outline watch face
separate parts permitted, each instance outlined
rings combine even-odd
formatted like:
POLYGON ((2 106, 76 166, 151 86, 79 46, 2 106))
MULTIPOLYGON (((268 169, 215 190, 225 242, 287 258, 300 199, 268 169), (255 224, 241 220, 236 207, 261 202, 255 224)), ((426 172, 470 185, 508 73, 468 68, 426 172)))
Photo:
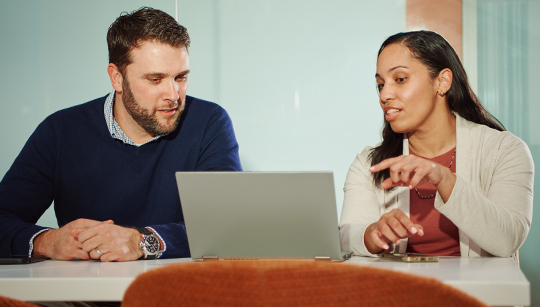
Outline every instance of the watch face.
POLYGON ((159 250, 159 240, 154 236, 149 236, 145 238, 144 244, 145 248, 148 253, 151 254, 156 254, 159 250))

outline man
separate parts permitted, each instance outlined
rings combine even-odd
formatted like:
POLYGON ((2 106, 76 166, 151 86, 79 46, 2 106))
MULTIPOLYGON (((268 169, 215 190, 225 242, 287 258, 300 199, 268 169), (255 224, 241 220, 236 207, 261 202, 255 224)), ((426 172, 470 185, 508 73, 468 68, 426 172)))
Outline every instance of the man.
POLYGON ((0 257, 20 254, 37 254, 60 260, 81 259, 100 259, 104 261, 125 261, 163 257, 190 257, 181 207, 174 175, 175 171, 241 171, 238 148, 231 121, 225 110, 213 103, 186 96, 189 70, 189 37, 186 29, 164 12, 149 8, 142 8, 129 14, 121 15, 110 27, 107 36, 110 63, 107 69, 114 91, 104 97, 57 112, 43 121, 29 139, 0 184, 0 257), (53 200, 60 229, 51 229, 34 225, 53 200))

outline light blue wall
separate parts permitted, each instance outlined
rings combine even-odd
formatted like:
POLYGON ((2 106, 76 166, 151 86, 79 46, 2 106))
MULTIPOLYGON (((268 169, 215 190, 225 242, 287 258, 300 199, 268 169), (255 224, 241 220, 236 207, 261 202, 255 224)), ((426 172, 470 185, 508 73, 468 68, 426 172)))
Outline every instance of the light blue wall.
POLYGON ((201 0, 203 1, 179 1, 179 21, 188 28, 193 41, 190 53, 191 76, 189 94, 216 101, 226 108, 232 118, 239 143, 241 160, 245 171, 294 171, 329 170, 334 172, 338 211, 340 212, 343 198, 343 185, 348 168, 357 154, 367 145, 374 145, 379 141, 383 118, 375 88, 374 78, 377 51, 386 36, 405 30, 405 0, 379 1, 319 1, 299 0, 295 1, 279 0, 255 1, 246 0, 228 1, 201 0))

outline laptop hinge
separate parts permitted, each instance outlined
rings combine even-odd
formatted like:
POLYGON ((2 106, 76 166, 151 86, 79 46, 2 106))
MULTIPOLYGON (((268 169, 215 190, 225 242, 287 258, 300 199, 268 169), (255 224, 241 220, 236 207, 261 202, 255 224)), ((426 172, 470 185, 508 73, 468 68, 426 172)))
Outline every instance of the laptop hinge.
POLYGON ((212 261, 219 260, 218 257, 219 256, 203 256, 202 259, 204 261, 212 261))
POLYGON ((327 256, 317 256, 316 255, 315 260, 331 260, 331 258, 327 256))

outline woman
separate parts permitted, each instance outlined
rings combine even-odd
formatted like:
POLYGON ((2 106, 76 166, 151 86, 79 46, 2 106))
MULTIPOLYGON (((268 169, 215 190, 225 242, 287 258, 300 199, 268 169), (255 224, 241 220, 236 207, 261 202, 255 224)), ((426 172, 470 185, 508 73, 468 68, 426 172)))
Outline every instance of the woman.
POLYGON ((532 218, 534 164, 528 148, 524 142, 510 133, 490 114, 485 110, 469 86, 466 74, 456 53, 444 38, 434 32, 419 31, 395 34, 382 44, 378 54, 376 78, 381 107, 385 117, 382 143, 375 147, 368 147, 356 157, 349 170, 344 188, 345 194, 340 226, 342 250, 352 251, 357 255, 371 256, 383 252, 402 253, 409 252, 470 257, 489 256, 508 257, 515 253, 527 237, 532 218))

